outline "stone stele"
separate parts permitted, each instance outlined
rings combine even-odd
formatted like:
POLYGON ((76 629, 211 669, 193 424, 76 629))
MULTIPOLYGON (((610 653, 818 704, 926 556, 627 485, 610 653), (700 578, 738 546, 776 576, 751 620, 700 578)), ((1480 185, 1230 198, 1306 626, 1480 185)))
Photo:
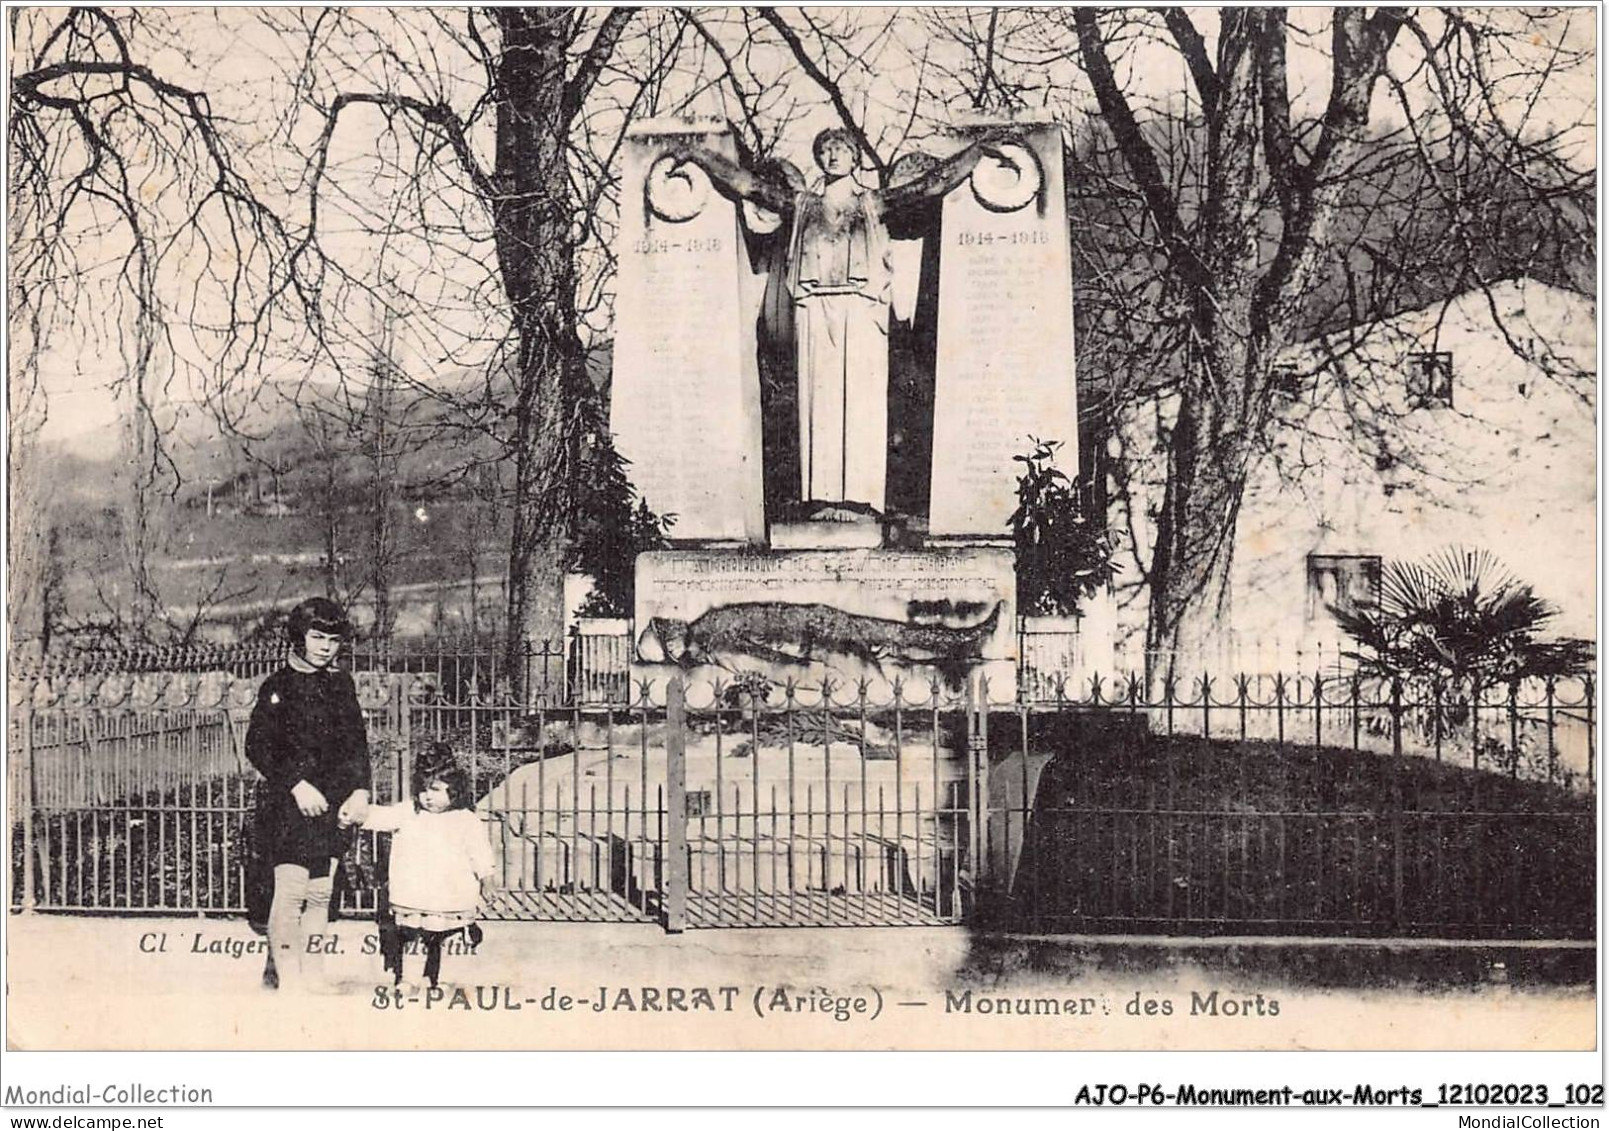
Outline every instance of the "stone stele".
POLYGON ((1008 147, 1009 163, 986 157, 967 180, 947 194, 943 206, 929 535, 939 539, 1002 536, 1016 503, 1016 479, 1021 467, 1013 458, 1031 450, 1031 438, 1062 441, 1056 464, 1070 475, 1077 469, 1077 408, 1074 379, 1073 305, 1061 135, 1056 125, 1015 123, 1024 143, 1008 147))
POLYGON ((671 141, 685 141, 730 154, 733 144, 724 127, 648 121, 629 131, 623 156, 615 349, 611 396, 611 427, 618 451, 632 462, 628 472, 640 494, 656 512, 676 515, 676 539, 756 544, 764 541, 760 411, 752 311, 755 300, 743 284, 750 271, 735 205, 716 191, 705 174, 691 162, 677 166, 664 151, 671 141))

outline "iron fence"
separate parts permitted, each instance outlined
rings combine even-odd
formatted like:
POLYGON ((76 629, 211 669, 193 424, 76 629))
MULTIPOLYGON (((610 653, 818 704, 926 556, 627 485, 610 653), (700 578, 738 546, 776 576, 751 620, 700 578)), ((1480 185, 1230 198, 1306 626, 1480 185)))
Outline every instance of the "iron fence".
POLYGON ((14 905, 63 910, 137 910, 234 912, 244 908, 242 816, 254 785, 234 749, 233 730, 225 714, 201 711, 108 713, 86 710, 74 712, 44 712, 13 719, 9 743, 14 766, 12 844, 14 905))
POLYGON ((1352 750, 1424 758, 1585 791, 1595 790, 1597 769, 1596 687, 1594 677, 1538 679, 1479 686, 1316 672, 1156 680, 1152 687, 1138 674, 1053 682, 1036 697, 1020 696, 1025 702, 1051 710, 1102 711, 1143 716, 1151 730, 1166 735, 1194 734, 1205 738, 1346 747, 1352 750))
POLYGON ((604 703, 627 705, 632 700, 631 663, 634 647, 630 622, 622 620, 582 618, 571 632, 567 687, 574 702, 593 704, 604 703))
MULTIPOLYGON (((11 703, 8 731, 9 764, 12 775, 10 902, 13 907, 47 911, 149 913, 239 914, 247 911, 246 866, 250 850, 249 821, 260 779, 243 754, 245 726, 257 681, 178 680, 165 672, 159 684, 118 678, 85 684, 82 679, 60 684, 51 699, 48 684, 11 703), (185 703, 156 705, 166 697, 185 703)), ((394 687, 365 676, 358 684, 372 746, 380 755, 373 790, 382 803, 399 795, 394 767, 394 687)), ((355 876, 370 875, 379 856, 373 836, 364 834, 350 856, 355 876)), ((342 893, 346 911, 373 914, 373 892, 361 879, 342 893)))
MULTIPOLYGON (((660 923, 668 927, 940 924, 982 919, 1040 930, 1471 935, 1575 937, 1591 931, 1595 909, 1595 688, 1590 680, 1480 690, 1478 694, 1321 676, 1162 684, 1151 694, 1139 678, 1060 688, 1048 699, 992 702, 987 684, 836 688, 742 682, 637 686, 631 703, 529 703, 439 678, 440 667, 417 674, 372 673, 359 676, 380 801, 403 797, 413 757, 430 742, 446 741, 465 763, 500 869, 490 917, 660 923)), ((244 841, 254 782, 241 745, 256 680, 160 676, 55 682, 13 697, 10 722, 12 906, 37 910, 230 914, 244 909, 244 841)), ((343 909, 369 915, 384 876, 384 843, 364 836, 348 863, 343 909)))
POLYGON ((999 910, 1013 922, 1037 929, 1097 932, 1592 937, 1596 916, 1595 687, 1591 678, 1474 688, 1316 675, 1216 680, 1166 681, 1150 696, 1138 676, 1108 684, 1092 679, 1076 698, 1065 685, 1051 703, 1017 703, 989 717, 1016 737, 991 745, 990 852, 1004 881, 999 910), (1034 750, 1083 750, 1082 755, 1035 763, 1034 750))

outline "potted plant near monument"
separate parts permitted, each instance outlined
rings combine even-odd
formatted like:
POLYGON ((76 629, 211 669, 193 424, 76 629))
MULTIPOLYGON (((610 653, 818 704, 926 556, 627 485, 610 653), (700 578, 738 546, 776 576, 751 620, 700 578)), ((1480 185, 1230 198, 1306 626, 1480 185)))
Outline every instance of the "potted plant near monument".
POLYGON ((1054 464, 1061 441, 1032 438, 1033 450, 1013 458, 1023 466, 1017 482, 1017 506, 1009 520, 1016 553, 1016 594, 1026 645, 1021 665, 1026 686, 1035 691, 1050 690, 1030 685, 1073 678, 1078 671, 1110 668, 1110 640, 1096 643, 1085 629, 1088 612, 1107 591, 1117 569, 1106 526, 1084 513, 1073 480, 1054 464))

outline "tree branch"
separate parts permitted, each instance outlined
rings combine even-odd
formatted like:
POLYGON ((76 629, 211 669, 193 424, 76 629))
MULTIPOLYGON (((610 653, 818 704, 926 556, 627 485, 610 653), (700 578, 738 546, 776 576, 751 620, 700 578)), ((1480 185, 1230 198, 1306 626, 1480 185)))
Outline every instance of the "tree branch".
POLYGON ((575 73, 566 83, 562 102, 566 120, 572 120, 607 64, 627 26, 639 10, 633 7, 618 7, 609 10, 581 61, 575 73))
POLYGON ((1221 90, 1218 78, 1207 52, 1204 39, 1183 8, 1169 7, 1158 10, 1189 68, 1201 100, 1205 118, 1209 121, 1215 116, 1221 90))
POLYGON ((113 76, 140 82, 159 94, 188 102, 193 108, 206 109, 206 95, 159 78, 148 66, 124 61, 109 62, 97 61, 70 61, 47 65, 14 77, 12 81, 13 98, 62 109, 80 104, 82 98, 52 95, 44 89, 49 83, 72 77, 113 76))
POLYGON ((1252 312, 1253 329, 1264 331, 1298 300, 1317 257, 1336 206, 1345 190, 1345 179, 1335 173, 1335 167, 1344 164, 1365 133, 1374 84, 1384 70, 1387 53, 1406 20, 1406 9, 1381 8, 1365 20, 1362 8, 1337 8, 1333 16, 1332 43, 1333 79, 1321 133, 1306 170, 1297 183, 1293 212, 1288 216, 1275 257, 1257 289, 1252 312))
POLYGON ((1302 172, 1296 159, 1291 126, 1285 34, 1286 8, 1270 8, 1263 13, 1265 25, 1258 39, 1257 57, 1260 74, 1262 121, 1264 148, 1270 176, 1279 200, 1282 216, 1293 214, 1298 180, 1302 172))
POLYGON ((417 116, 424 124, 437 130, 451 147, 461 166, 474 184, 478 193, 489 203, 496 194, 492 179, 480 166, 475 158, 462 123, 445 103, 429 103, 404 95, 368 92, 340 93, 331 103, 317 147, 314 184, 327 159, 329 144, 341 112, 350 105, 370 105, 391 111, 403 111, 417 116))
POLYGON ((988 89, 994 79, 995 46, 999 13, 998 7, 990 7, 989 12, 987 31, 984 47, 983 72, 973 98, 973 107, 980 110, 986 105, 988 97, 988 89))
POLYGON ((750 136, 741 142, 752 152, 758 152, 763 146, 763 137, 757 124, 756 110, 738 79, 735 62, 719 41, 708 29, 693 11, 687 11, 685 15, 687 22, 714 53, 721 62, 725 76, 742 112, 745 126, 750 136))
POLYGON ((878 172, 880 181, 886 180, 888 169, 845 100, 838 84, 829 78, 810 55, 797 35, 782 19, 773 7, 759 8, 759 14, 778 32, 803 70, 827 95, 844 126, 855 139, 862 152, 867 155, 878 172))
POLYGON ((1156 155, 1146 141, 1125 96, 1120 90, 1093 9, 1078 7, 1072 13, 1085 70, 1091 82, 1100 109, 1157 225, 1166 253, 1183 279, 1195 287, 1206 287, 1211 281, 1198 253, 1187 241, 1175 199, 1168 188, 1156 155))

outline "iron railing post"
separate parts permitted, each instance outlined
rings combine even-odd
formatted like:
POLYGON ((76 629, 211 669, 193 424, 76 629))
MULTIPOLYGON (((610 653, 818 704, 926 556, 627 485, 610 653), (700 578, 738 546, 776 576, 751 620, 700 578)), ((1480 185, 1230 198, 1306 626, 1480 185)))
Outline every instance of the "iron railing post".
POLYGON ((1587 780, 1590 788, 1596 791, 1596 757, 1595 680, 1589 674, 1583 681, 1586 717, 1587 753, 1587 780))
POLYGON ((680 675, 671 677, 667 687, 666 764, 666 846, 665 891, 663 897, 663 928, 668 933, 680 933, 686 929, 687 915, 688 859, 686 785, 686 715, 685 688, 680 675))
POLYGON ((573 623, 568 627, 567 635, 561 644, 561 676, 570 704, 579 704, 586 701, 586 684, 590 666, 583 650, 586 642, 580 632, 580 625, 573 623))
POLYGON ((995 876, 990 856, 991 846, 990 835, 990 681, 981 675, 978 679, 978 718, 977 757, 978 807, 978 881, 981 887, 993 891, 995 876))
MULTIPOLYGON (((1392 851, 1392 888, 1393 896, 1391 925, 1394 931, 1401 931, 1405 921, 1405 848, 1404 841, 1407 825, 1404 815, 1404 802, 1402 784, 1403 767, 1400 758, 1394 758, 1391 764, 1392 786, 1390 800, 1390 820, 1392 851)), ((1422 826, 1416 819, 1413 826, 1416 830, 1422 826)))
POLYGON ((31 914, 36 909, 37 897, 35 886, 34 835, 36 800, 33 751, 34 741, 33 715, 30 704, 25 700, 22 707, 20 723, 22 734, 20 756, 17 763, 14 797, 18 798, 23 823, 22 890, 21 911, 31 914))
POLYGON ((1521 757, 1519 737, 1518 680, 1511 680, 1509 684, 1507 706, 1509 726, 1510 750, 1510 778, 1518 779, 1521 757))
POLYGON ((970 834, 968 839, 969 871, 972 877, 971 906, 961 908, 963 917, 976 912, 980 899, 987 899, 992 877, 990 873, 988 822, 989 816, 987 734, 988 695, 987 682, 978 672, 969 674, 966 684, 965 706, 967 717, 968 750, 967 754, 970 834))
POLYGON ((509 673, 520 703, 527 708, 535 707, 537 703, 537 692, 531 673, 534 643, 529 637, 525 637, 513 659, 519 664, 519 671, 509 673))
POLYGON ((1393 678, 1390 690, 1390 710, 1392 722, 1392 754, 1396 757, 1401 757, 1403 752, 1402 715, 1402 685, 1400 680, 1393 678))
POLYGON ((406 686, 410 677, 403 675, 396 679, 394 691, 392 728, 398 739, 397 774, 397 790, 393 799, 399 801, 411 799, 412 760, 413 756, 411 738, 411 715, 406 686))
POLYGON ((1547 780, 1550 785, 1555 782, 1557 774, 1557 751, 1555 730, 1556 720, 1556 679, 1550 676, 1545 682, 1545 711, 1548 753, 1547 757, 1548 773, 1547 780))

